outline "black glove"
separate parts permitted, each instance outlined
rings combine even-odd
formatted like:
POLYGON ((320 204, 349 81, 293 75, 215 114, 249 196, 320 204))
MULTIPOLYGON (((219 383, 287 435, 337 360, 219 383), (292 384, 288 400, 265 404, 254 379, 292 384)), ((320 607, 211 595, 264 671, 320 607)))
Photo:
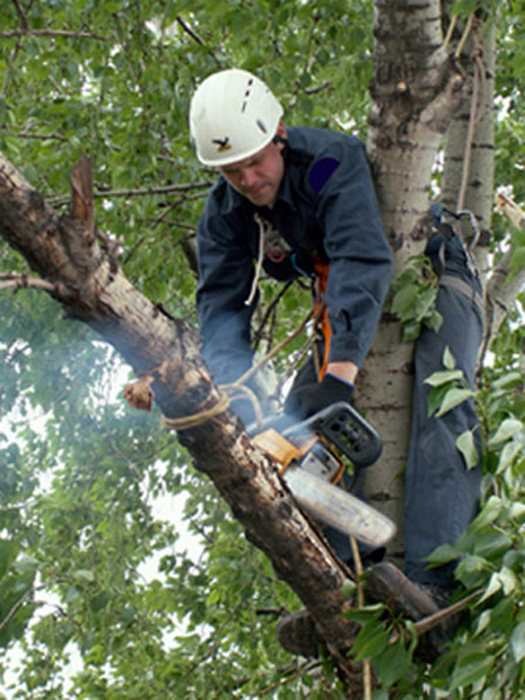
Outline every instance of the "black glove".
POLYGON ((339 402, 345 402, 350 403, 353 392, 353 384, 340 379, 331 374, 326 374, 321 383, 312 383, 306 384, 295 391, 288 397, 285 406, 285 413, 292 415, 299 420, 303 420, 325 408, 339 402))
POLYGON ((229 409, 238 417, 241 419, 245 426, 252 424, 256 418, 255 412, 252 401, 248 398, 241 397, 243 398, 237 398, 230 401, 229 409))

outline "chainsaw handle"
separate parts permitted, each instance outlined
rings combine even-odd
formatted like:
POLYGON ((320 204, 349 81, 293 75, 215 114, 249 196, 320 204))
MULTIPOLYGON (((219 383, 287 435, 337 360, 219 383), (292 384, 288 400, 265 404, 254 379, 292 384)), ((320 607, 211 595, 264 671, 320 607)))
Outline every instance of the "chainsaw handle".
POLYGON ((374 463, 378 460, 382 450, 382 441, 376 430, 349 404, 345 402, 338 402, 320 411, 307 419, 284 430, 282 434, 293 441, 295 435, 305 432, 313 432, 324 437, 338 448, 356 467, 367 467, 374 463))

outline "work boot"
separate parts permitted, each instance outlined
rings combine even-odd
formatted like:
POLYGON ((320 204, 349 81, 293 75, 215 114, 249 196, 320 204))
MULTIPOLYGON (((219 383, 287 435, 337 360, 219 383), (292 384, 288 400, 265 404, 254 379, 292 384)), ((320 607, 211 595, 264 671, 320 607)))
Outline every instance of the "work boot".
POLYGON ((413 582, 399 569, 393 563, 384 561, 370 567, 365 573, 366 589, 371 598, 375 601, 383 603, 396 612, 415 621, 422 619, 439 611, 440 606, 427 588, 413 582))
MULTIPOLYGON (((391 562, 382 562, 371 567, 365 572, 367 592, 374 601, 383 603, 395 612, 414 621, 420 620, 431 615, 448 606, 449 593, 444 589, 437 586, 424 585, 413 582, 391 562)), ((444 651, 445 646, 458 625, 460 618, 460 614, 455 614, 425 634, 425 641, 422 650, 427 659, 431 660, 444 651)))
POLYGON ((283 648, 292 654, 302 656, 306 658, 317 658, 319 655, 320 639, 316 631, 315 624, 313 619, 307 610, 302 610, 297 612, 289 614, 279 620, 276 629, 277 637, 279 642, 283 648))

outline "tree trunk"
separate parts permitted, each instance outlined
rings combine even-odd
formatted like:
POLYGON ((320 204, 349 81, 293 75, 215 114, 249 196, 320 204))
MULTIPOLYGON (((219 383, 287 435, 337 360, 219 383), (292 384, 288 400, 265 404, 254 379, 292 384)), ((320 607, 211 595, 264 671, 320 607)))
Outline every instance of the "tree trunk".
MULTIPOLYGON (((396 257, 397 271, 401 270, 409 257, 422 251, 425 241, 425 229, 421 224, 428 210, 431 176, 437 153, 454 112, 460 104, 464 78, 444 49, 440 1, 396 3, 377 0, 374 33, 376 38, 374 79, 371 89, 373 103, 371 111, 368 150, 372 162, 385 228, 396 257), (400 42, 405 50, 399 53, 400 42)), ((359 394, 360 404, 372 417, 372 421, 383 437, 384 451, 379 463, 367 471, 366 491, 371 502, 379 506, 401 526, 403 503, 402 475, 408 450, 412 380, 412 344, 401 342, 401 326, 386 313, 375 343, 366 363, 359 394)), ((398 538, 390 544, 391 554, 402 559, 404 534, 399 526, 398 538)))

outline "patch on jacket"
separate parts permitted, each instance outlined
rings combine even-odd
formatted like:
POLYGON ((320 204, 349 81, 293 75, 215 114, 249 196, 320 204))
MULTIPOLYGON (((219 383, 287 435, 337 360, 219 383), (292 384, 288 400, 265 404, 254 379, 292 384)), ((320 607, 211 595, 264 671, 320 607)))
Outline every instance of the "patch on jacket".
POLYGON ((319 193, 326 183, 330 178, 340 164, 338 160, 332 157, 324 157, 315 162, 310 171, 308 177, 309 184, 316 193, 319 193))

